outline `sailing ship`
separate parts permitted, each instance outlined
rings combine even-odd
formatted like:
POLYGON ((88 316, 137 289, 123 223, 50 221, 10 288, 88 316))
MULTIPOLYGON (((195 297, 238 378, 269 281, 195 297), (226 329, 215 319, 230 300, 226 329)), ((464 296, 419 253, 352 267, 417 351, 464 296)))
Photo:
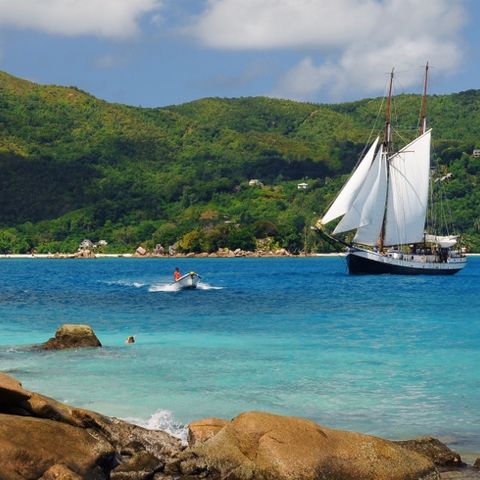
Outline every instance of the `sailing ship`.
POLYGON ((466 266, 466 257, 457 247, 458 237, 454 235, 439 235, 425 232, 430 181, 430 157, 432 130, 427 128, 426 105, 428 77, 428 63, 426 64, 419 130, 417 138, 396 152, 393 147, 391 120, 392 89, 394 73, 392 68, 386 105, 386 119, 382 143, 378 136, 323 217, 317 223, 315 229, 326 238, 345 246, 348 269, 351 274, 397 274, 414 275, 419 274, 438 275, 455 274, 466 266), (351 243, 346 243, 335 235, 353 230, 357 230, 351 243), (326 232, 325 225, 341 217, 332 234, 326 232))

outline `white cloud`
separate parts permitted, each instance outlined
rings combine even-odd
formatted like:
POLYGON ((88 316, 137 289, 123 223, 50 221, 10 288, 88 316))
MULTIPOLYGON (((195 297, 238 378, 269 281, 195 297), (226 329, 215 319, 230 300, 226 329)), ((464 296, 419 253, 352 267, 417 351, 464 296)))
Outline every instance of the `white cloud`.
POLYGON ((102 37, 124 38, 134 35, 139 31, 139 19, 147 13, 157 11, 160 7, 163 0, 14 0, 0 0, 0 25, 29 29, 55 34, 70 36, 85 35, 94 35, 102 37))
POLYGON ((419 67, 428 60, 436 67, 436 72, 441 74, 453 71, 462 60, 461 45, 457 34, 466 21, 462 0, 209 0, 206 9, 189 28, 189 33, 199 39, 206 46, 224 49, 245 50, 291 49, 303 53, 303 59, 280 79, 272 94, 276 96, 312 100, 319 97, 338 98, 355 89, 356 93, 379 93, 385 86, 385 73, 393 67, 402 72, 402 86, 407 87, 418 83, 419 67), (313 59, 320 56, 329 59, 316 65, 313 59))
POLYGON ((372 15, 376 15, 378 1, 372 0, 361 1, 343 0, 225 0, 209 0, 207 8, 197 19, 196 23, 190 29, 191 33, 201 39, 207 46, 232 49, 262 49, 269 48, 333 46, 354 40, 359 21, 369 23, 370 30, 376 20, 372 15))

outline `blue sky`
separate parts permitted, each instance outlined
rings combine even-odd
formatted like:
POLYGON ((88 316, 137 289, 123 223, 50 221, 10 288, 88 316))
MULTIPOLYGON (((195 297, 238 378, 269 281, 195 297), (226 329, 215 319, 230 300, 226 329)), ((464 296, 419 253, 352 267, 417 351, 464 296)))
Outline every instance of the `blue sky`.
POLYGON ((212 96, 233 97, 261 95, 315 102, 339 102, 384 94, 388 71, 394 66, 397 72, 396 92, 421 92, 422 65, 428 60, 431 65, 431 93, 447 93, 480 87, 480 0, 0 0, 0 70, 44 84, 74 85, 108 101, 145 106, 164 106, 212 96))

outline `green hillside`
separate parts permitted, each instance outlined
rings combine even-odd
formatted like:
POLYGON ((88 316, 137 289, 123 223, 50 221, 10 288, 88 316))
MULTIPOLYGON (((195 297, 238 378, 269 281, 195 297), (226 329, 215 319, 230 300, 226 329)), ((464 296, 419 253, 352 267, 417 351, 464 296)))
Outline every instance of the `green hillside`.
MULTIPOLYGON (((325 209, 357 160, 375 126, 375 134, 382 129, 381 98, 336 105, 319 105, 259 97, 234 99, 209 98, 181 105, 154 109, 138 108, 104 102, 74 87, 41 86, 0 72, 0 252, 55 251, 75 251, 81 239, 106 240, 110 251, 130 251, 140 244, 150 248, 158 243, 169 245, 177 242, 184 251, 213 251, 220 247, 253 249, 257 239, 269 236, 276 245, 295 251, 303 250, 305 239, 310 249, 328 249, 307 228, 325 209), (248 187, 248 181, 255 178, 265 183, 263 188, 248 187), (308 181, 308 191, 298 191, 297 182, 308 181)), ((435 134, 435 153, 442 168, 454 175, 445 185, 447 201, 443 208, 452 211, 459 229, 465 233, 471 248, 480 249, 479 215, 480 197, 476 188, 480 173, 480 160, 470 156, 474 147, 480 147, 480 90, 429 98, 429 114, 435 134)), ((414 136, 420 100, 415 94, 396 97, 395 116, 402 121, 396 127, 404 142, 414 136)))

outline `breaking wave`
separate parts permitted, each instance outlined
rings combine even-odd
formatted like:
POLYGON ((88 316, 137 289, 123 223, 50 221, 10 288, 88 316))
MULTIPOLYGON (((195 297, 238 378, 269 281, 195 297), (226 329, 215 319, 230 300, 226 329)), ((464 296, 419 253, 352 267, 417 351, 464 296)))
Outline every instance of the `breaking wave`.
POLYGON ((177 421, 174 417, 172 411, 159 409, 148 419, 146 420, 131 418, 125 419, 128 421, 150 430, 162 430, 179 439, 180 439, 183 445, 187 445, 188 426, 177 421))

